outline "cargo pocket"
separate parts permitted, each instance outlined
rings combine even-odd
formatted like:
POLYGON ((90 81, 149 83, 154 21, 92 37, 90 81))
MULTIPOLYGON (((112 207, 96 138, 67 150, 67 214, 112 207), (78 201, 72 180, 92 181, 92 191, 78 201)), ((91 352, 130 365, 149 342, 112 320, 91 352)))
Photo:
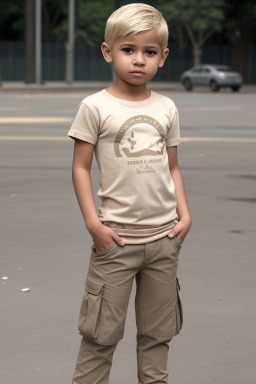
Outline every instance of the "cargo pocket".
POLYGON ((182 303, 181 303, 179 291, 180 291, 180 286, 179 281, 177 276, 176 279, 176 283, 177 297, 176 314, 176 328, 175 335, 179 334, 182 328, 183 324, 183 314, 182 303))
POLYGON ((104 282, 88 274, 85 285, 85 291, 81 306, 78 329, 81 335, 91 339, 97 338, 98 333, 100 325, 100 317, 102 297, 104 282))

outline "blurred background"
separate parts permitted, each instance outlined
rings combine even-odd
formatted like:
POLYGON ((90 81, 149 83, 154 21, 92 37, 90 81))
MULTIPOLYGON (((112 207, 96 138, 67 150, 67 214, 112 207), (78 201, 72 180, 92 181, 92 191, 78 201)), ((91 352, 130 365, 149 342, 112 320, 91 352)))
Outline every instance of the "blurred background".
MULTIPOLYGON (((104 62, 99 47, 104 38, 104 31, 106 19, 118 7, 129 3, 129 1, 105 0, 20 0, 12 1, 0 0, 0 57, 1 77, 2 81, 24 81, 28 83, 48 81, 108 81, 112 78, 111 68, 104 62)), ((166 64, 156 77, 155 81, 179 81, 181 73, 192 66, 202 63, 221 64, 231 65, 234 69, 240 72, 245 83, 256 83, 256 4, 254 0, 233 0, 229 1, 221 0, 164 0, 152 1, 148 0, 147 3, 157 7, 163 14, 169 25, 170 37, 169 42, 170 54, 166 64)))

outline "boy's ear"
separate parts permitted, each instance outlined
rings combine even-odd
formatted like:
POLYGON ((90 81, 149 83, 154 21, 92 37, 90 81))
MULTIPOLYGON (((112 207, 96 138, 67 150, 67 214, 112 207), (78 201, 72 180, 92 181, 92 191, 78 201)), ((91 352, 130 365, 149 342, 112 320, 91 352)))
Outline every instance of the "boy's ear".
POLYGON ((101 46, 102 53, 104 58, 106 62, 111 63, 112 61, 112 57, 111 50, 108 44, 104 42, 103 42, 101 46))
POLYGON ((162 68, 169 53, 169 49, 167 48, 162 52, 161 57, 159 64, 159 68, 162 68))

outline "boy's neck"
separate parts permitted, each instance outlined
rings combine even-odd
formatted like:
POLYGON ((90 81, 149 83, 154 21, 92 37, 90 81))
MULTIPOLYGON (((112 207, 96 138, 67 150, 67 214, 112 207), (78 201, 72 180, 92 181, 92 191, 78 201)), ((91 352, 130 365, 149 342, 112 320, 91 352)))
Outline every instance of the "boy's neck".
POLYGON ((149 98, 151 93, 149 89, 148 90, 146 84, 135 86, 136 85, 126 84, 121 84, 117 82, 116 81, 113 85, 107 88, 107 92, 111 94, 113 96, 117 98, 129 101, 143 101, 149 98))

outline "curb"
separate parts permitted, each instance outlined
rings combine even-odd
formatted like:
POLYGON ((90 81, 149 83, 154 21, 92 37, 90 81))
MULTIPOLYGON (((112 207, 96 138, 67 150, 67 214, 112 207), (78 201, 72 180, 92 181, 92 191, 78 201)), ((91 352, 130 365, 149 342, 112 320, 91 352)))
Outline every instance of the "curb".
MULTIPOLYGON (((47 82, 43 84, 28 84, 21 82, 3 82, 0 88, 0 93, 40 93, 51 92, 55 93, 62 92, 88 92, 100 90, 107 87, 111 85, 111 82, 76 82, 69 84, 62 82, 47 82)), ((153 83, 149 83, 149 88, 154 90, 177 91, 183 91, 183 87, 181 84, 177 83, 151 82, 153 83)))
MULTIPOLYGON (((23 82, 3 82, 0 86, 0 94, 7 93, 45 93, 82 92, 96 92, 101 90, 110 86, 111 82, 91 82, 75 82, 71 84, 68 84, 64 82, 47 82, 43 84, 27 84, 23 82)), ((149 88, 153 90, 159 91, 176 92, 185 92, 182 84, 178 82, 149 82, 149 88)), ((248 84, 242 86, 240 93, 256 93, 256 85, 246 85, 248 84)), ((210 90, 206 87, 196 87, 196 92, 210 92, 210 90)), ((226 91, 230 92, 230 90, 226 87, 226 91)))

